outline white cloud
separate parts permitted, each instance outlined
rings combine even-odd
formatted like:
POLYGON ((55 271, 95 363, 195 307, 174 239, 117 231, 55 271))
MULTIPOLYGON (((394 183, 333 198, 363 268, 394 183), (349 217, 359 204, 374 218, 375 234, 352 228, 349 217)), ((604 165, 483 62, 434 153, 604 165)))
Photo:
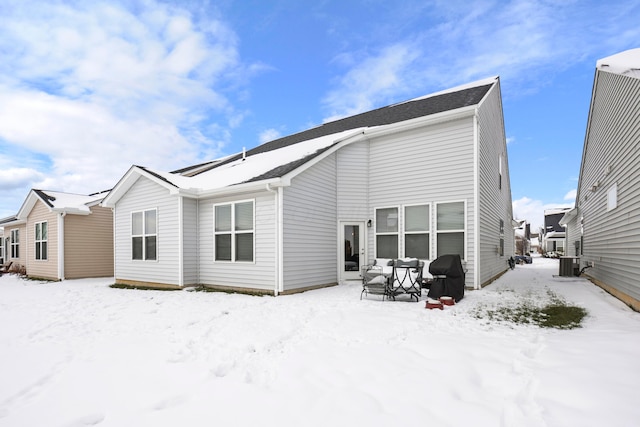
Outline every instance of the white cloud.
POLYGON ((22 171, 13 178, 2 177, 3 185, 21 187, 25 194, 34 179, 17 179, 29 169, 20 166, 40 158, 37 181, 46 189, 84 193, 110 188, 133 163, 168 170, 216 157, 230 138, 229 128, 238 125, 244 115, 236 110, 223 90, 226 86, 241 84, 255 71, 256 65, 242 65, 237 48, 237 37, 224 22, 203 16, 196 17, 180 8, 149 0, 130 8, 114 3, 17 2, 4 9, 0 21, 0 50, 3 54, 0 70, 0 153, 22 152, 10 162, 14 171, 22 171))
MULTIPOLYGON (((331 116, 324 120, 329 121, 371 109, 394 93, 403 92, 407 68, 416 60, 420 53, 418 49, 408 44, 396 44, 382 49, 374 55, 369 56, 361 60, 354 60, 355 65, 350 69, 338 80, 337 88, 329 92, 323 101, 331 116)), ((342 62, 352 62, 343 58, 342 62)))
MULTIPOLYGON (((434 25, 423 25, 424 31, 417 33, 403 34, 389 43, 389 35, 371 31, 379 37, 367 41, 367 51, 342 51, 333 61, 340 74, 322 101, 331 118, 340 117, 379 106, 499 74, 503 82, 508 81, 513 94, 534 92, 549 82, 553 75, 574 65, 600 50, 611 51, 610 40, 614 39, 621 45, 615 21, 625 22, 625 26, 635 28, 631 12, 637 6, 590 3, 586 14, 580 2, 547 2, 536 0, 513 0, 502 2, 489 1, 479 2, 440 1, 430 2, 429 8, 415 9, 413 20, 421 20, 434 25), (592 28, 599 28, 595 34, 592 28)), ((632 34, 640 36, 640 29, 632 34)), ((352 44, 345 42, 347 48, 352 44)))
POLYGON ((0 170, 0 190, 10 190, 16 187, 30 186, 44 178, 43 174, 36 170, 29 168, 14 167, 0 170))
POLYGON ((575 199, 577 195, 577 191, 578 190, 574 189, 565 194, 564 199, 566 201, 575 202, 575 199))
MULTIPOLYGON (((537 232, 544 224, 544 211, 549 209, 573 207, 573 203, 545 203, 539 200, 532 199, 527 197, 523 197, 512 202, 513 213, 514 219, 527 220, 531 225, 532 232, 537 232)), ((565 200, 569 200, 566 197, 565 200)))
POLYGON ((276 129, 267 129, 263 131, 262 131, 259 136, 259 140, 261 144, 264 143, 278 139, 281 135, 281 133, 276 129))

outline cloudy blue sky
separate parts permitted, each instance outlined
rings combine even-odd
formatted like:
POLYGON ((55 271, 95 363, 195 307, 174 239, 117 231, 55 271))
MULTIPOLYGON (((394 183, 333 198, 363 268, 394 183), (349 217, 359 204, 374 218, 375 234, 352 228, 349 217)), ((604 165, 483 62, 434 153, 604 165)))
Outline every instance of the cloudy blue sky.
POLYGON ((394 103, 491 76, 500 75, 515 216, 540 226, 544 208, 573 205, 596 60, 640 45, 640 5, 638 1, 562 0, 424 0, 391 2, 387 0, 304 0, 66 1, 0 0, 0 218, 15 214, 31 188, 88 194, 111 188, 133 163, 167 171, 229 154, 339 117, 394 103))

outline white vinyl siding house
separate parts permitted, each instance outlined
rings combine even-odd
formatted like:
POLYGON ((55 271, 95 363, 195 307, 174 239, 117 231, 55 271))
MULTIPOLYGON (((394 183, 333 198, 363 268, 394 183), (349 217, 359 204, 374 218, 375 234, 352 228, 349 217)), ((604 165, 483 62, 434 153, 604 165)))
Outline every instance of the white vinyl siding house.
POLYGON ((131 284, 142 283, 154 283, 181 286, 179 263, 179 232, 180 226, 179 199, 168 194, 167 188, 141 176, 122 199, 114 212, 115 254, 115 277, 126 277, 131 284), (144 214, 144 212, 155 212, 155 257, 138 259, 134 254, 134 240, 142 235, 132 235, 134 214, 144 214))
POLYGON ((336 274, 337 211, 336 196, 336 156, 334 154, 314 165, 292 180, 292 185, 284 188, 283 211, 283 255, 284 291, 337 283, 336 274))
MULTIPOLYGON (((478 276, 478 208, 486 194, 479 192, 481 168, 491 168, 492 186, 497 187, 496 155, 490 167, 477 159, 487 143, 491 152, 506 155, 498 78, 493 78, 460 88, 363 113, 263 144, 251 150, 213 162, 168 173, 133 166, 105 199, 104 204, 116 211, 116 282, 174 286, 200 285, 226 289, 283 294, 359 279, 360 267, 381 254, 391 258, 419 256, 427 262, 452 251, 461 255, 466 266, 466 285, 475 289, 507 269, 506 261, 487 270, 491 275, 478 276), (158 259, 153 262, 131 260, 130 214, 150 209, 157 210, 158 259), (236 211, 252 206, 254 219, 237 229, 236 211)), ((492 225, 498 217, 511 225, 511 206, 508 171, 505 160, 500 197, 494 198, 492 225)), ((496 237, 494 225, 490 251, 495 258, 496 237)))
POLYGON ((394 135, 371 139, 371 148, 369 197, 372 209, 396 207, 399 213, 398 236, 398 257, 405 257, 405 235, 399 231, 405 228, 403 216, 400 214, 406 206, 425 205, 432 206, 430 228, 433 232, 430 241, 429 253, 432 260, 443 253, 438 253, 437 207, 439 203, 447 203, 465 201, 466 217, 463 218, 463 229, 456 229, 463 234, 463 250, 460 254, 467 268, 466 282, 470 287, 474 284, 473 251, 473 242, 469 240, 469 233, 472 228, 469 216, 473 215, 474 197, 474 173, 473 160, 474 140, 473 109, 460 117, 439 121, 436 117, 433 124, 425 123, 424 127, 420 127, 394 135))
POLYGON ((476 220, 472 223, 478 223, 477 235, 474 240, 479 242, 478 246, 473 249, 479 259, 479 283, 488 283, 503 272, 508 258, 512 255, 515 247, 515 235, 512 222, 512 216, 510 180, 503 121, 501 98, 496 90, 492 90, 483 101, 477 117, 478 138, 477 153, 477 179, 476 183, 479 203, 476 220), (502 220, 504 225, 504 231, 501 236, 499 225, 502 220), (505 250, 500 254, 501 239, 505 250))
POLYGON ((239 289, 245 288, 266 291, 273 290, 275 285, 275 268, 274 264, 275 254, 275 198, 272 192, 263 191, 199 201, 198 221, 199 257, 199 284, 203 285, 239 289), (254 260, 250 262, 236 262, 216 261, 214 245, 215 241, 214 220, 214 210, 216 206, 245 202, 251 199, 254 203, 255 226, 254 231, 254 260))
POLYGON ((567 250, 571 255, 575 250, 576 242, 580 242, 580 266, 593 265, 584 272, 593 281, 634 308, 640 311, 640 228, 640 71, 640 49, 633 49, 602 59, 597 62, 586 134, 584 144, 575 209, 562 220, 567 226, 567 250))

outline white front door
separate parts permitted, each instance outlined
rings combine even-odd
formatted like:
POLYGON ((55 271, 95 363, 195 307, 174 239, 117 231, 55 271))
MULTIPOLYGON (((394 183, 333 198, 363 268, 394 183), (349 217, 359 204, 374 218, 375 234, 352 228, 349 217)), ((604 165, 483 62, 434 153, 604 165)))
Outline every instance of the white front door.
POLYGON ((339 262, 340 280, 360 280, 360 268, 366 261, 365 246, 365 226, 364 222, 340 222, 340 251, 339 262))

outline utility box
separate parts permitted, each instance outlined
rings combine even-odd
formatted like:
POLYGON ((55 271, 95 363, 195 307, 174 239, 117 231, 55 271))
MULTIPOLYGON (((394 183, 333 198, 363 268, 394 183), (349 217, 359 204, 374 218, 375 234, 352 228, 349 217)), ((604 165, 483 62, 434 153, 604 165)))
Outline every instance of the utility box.
POLYGON ((580 257, 573 257, 565 256, 560 258, 559 269, 559 276, 566 277, 578 276, 580 269, 580 257))

